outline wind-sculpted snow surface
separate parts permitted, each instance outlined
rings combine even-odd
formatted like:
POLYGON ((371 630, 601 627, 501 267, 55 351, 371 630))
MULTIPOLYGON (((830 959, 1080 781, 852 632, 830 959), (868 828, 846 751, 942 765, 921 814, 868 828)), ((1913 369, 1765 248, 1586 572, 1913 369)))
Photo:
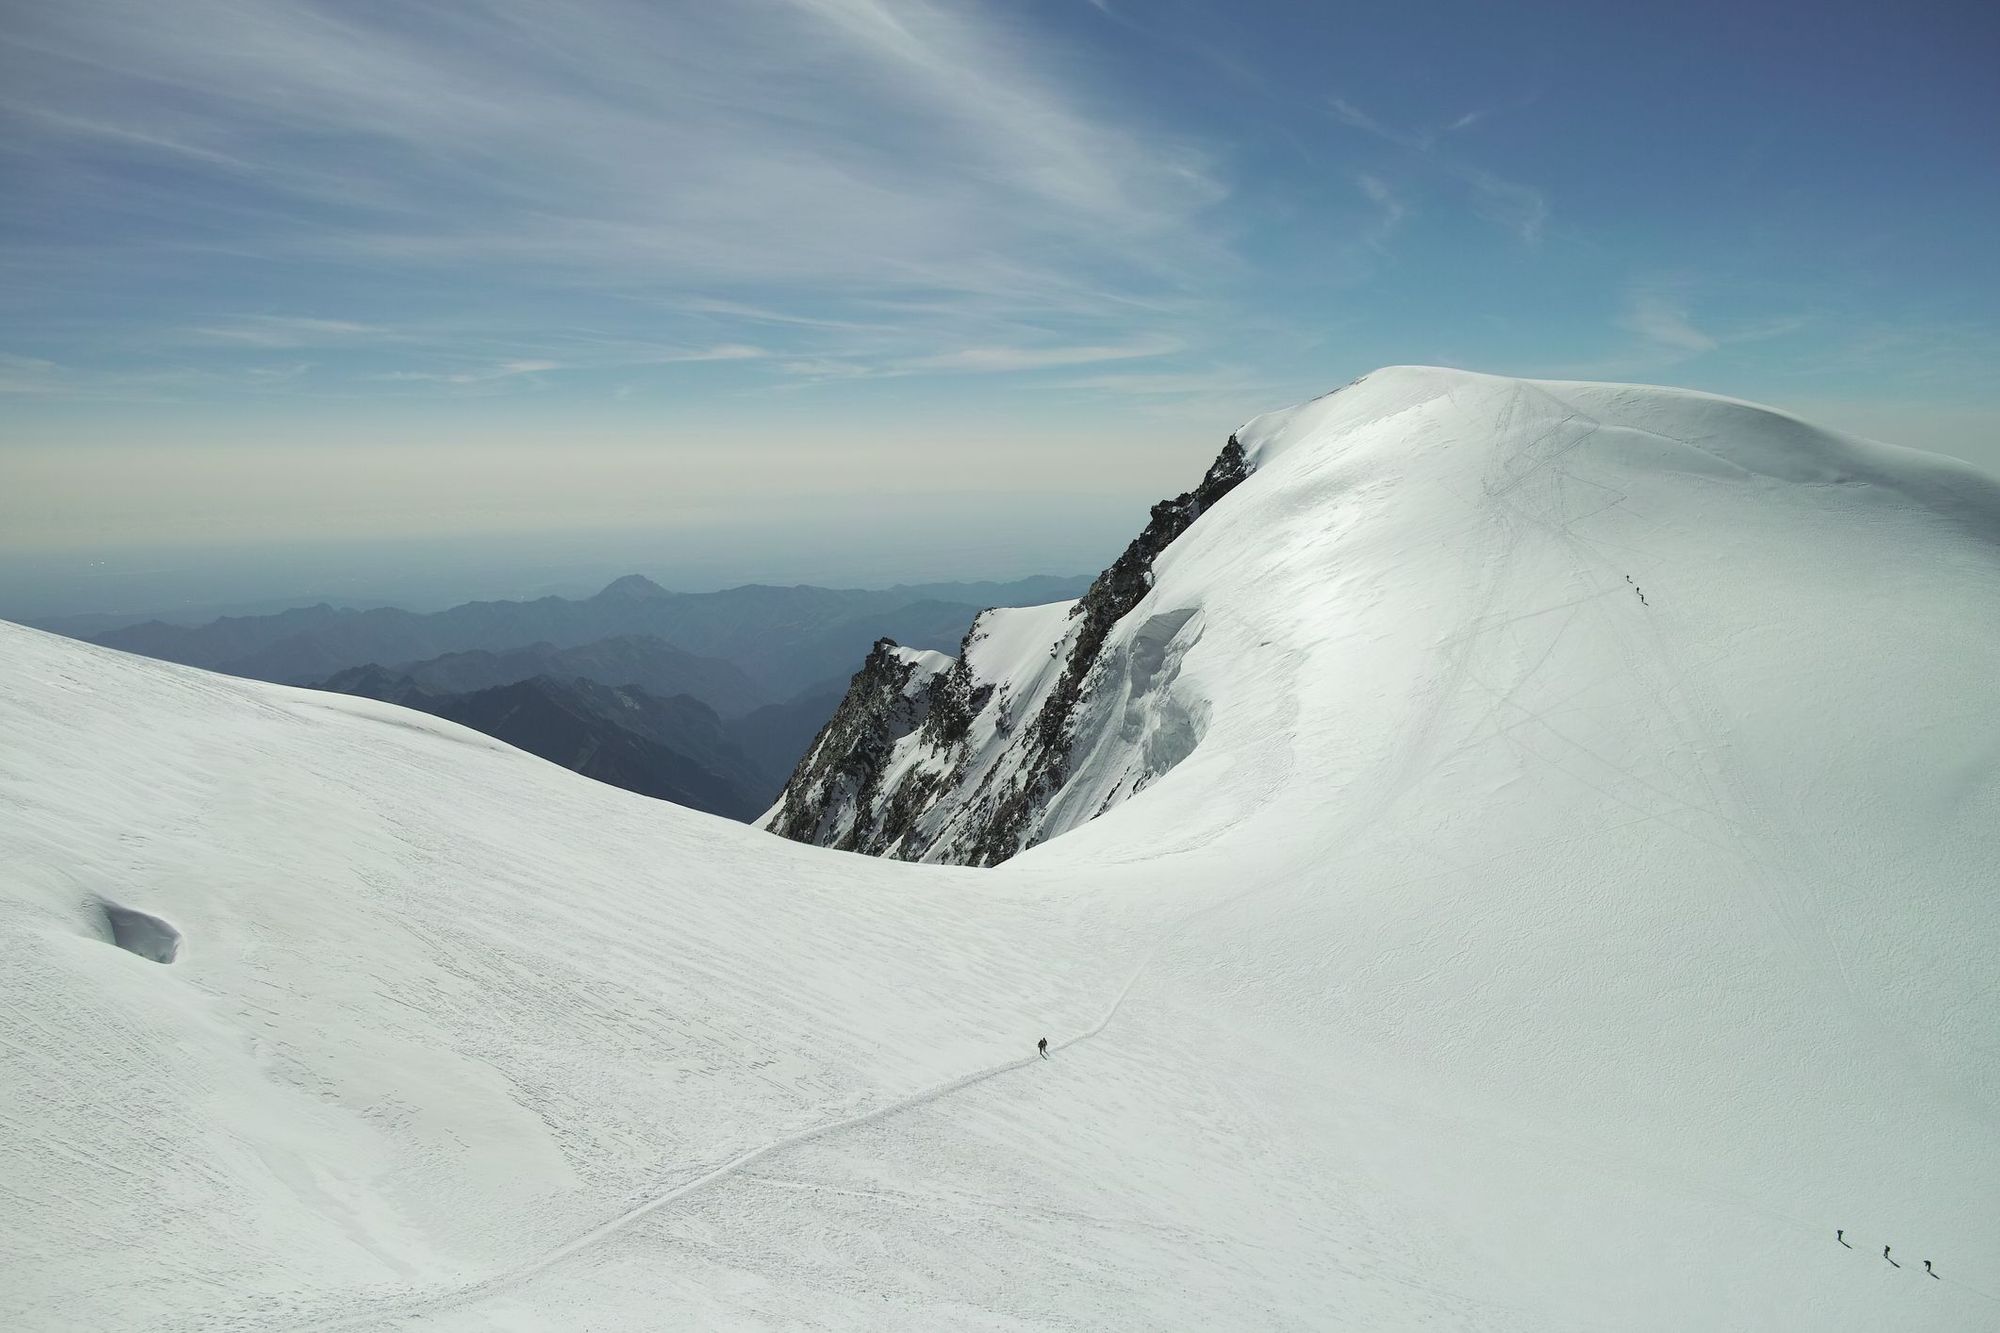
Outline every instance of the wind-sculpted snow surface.
MULTIPOLYGON (((2000 491, 1958 464, 1825 435, 1761 409, 1685 393, 1396 369, 1239 430, 1249 477, 1162 550, 1080 686, 1053 837, 989 871, 831 853, 602 787, 436 719, 370 701, 251 684, 0 626, 0 1325, 10 1329, 971 1329, 1964 1330, 2000 1326, 2000 894, 2000 709, 2000 491), (189 943, 170 967, 109 946, 101 901, 171 922, 189 943), (1149 748, 1163 766, 1136 794, 1117 785, 1149 748)), ((1063 676, 1063 605, 988 616, 968 649, 975 689, 891 723, 1004 747, 1063 676)))

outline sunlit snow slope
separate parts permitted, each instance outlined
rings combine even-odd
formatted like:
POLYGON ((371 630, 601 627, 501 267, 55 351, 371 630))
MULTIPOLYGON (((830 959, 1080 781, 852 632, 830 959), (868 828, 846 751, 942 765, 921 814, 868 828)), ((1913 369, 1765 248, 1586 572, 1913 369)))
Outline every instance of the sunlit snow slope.
MULTIPOLYGON (((991 871, 889 862, 806 847, 596 785, 450 725, 380 704, 236 681, 0 626, 0 1327, 38 1329, 1975 1329, 2000 1326, 2000 489, 1955 463, 1829 436, 1762 409, 1693 394, 1399 369, 1239 431, 1255 471, 1160 556, 1154 586, 1115 636, 1179 616, 1174 703, 1198 724, 1191 752, 1103 814, 991 871), (163 918, 182 938, 168 965, 116 948, 99 899, 163 918)), ((1148 731, 1102 684, 1085 701, 1078 764, 1110 763, 1148 731)))

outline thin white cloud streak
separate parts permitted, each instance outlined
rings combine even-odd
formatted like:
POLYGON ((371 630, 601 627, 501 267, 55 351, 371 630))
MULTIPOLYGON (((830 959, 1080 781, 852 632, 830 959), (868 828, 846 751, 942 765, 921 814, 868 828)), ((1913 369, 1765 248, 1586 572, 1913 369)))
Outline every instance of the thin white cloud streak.
POLYGON ((59 392, 64 386, 65 378, 61 367, 45 359, 0 353, 0 394, 23 394, 44 395, 59 392))
POLYGON ((246 315, 211 324, 186 328, 187 335, 209 341, 264 348, 292 348, 397 336, 385 327, 351 321, 300 316, 246 315))
POLYGON ((828 318, 769 308, 738 301, 729 301, 711 298, 691 298, 670 303, 672 308, 691 313, 711 315, 726 319, 824 330, 881 332, 894 328, 890 323, 828 318))
POLYGON ((1549 217, 1549 207, 1543 193, 1536 188, 1507 180, 1485 170, 1439 159, 1442 164, 1473 191, 1475 212, 1487 220, 1512 231, 1525 245, 1539 244, 1549 217))
POLYGON ((220 371, 194 367, 124 370, 67 364, 39 358, 0 354, 0 394, 96 402, 168 402, 202 390, 257 394, 287 391, 313 370, 312 363, 299 361, 236 366, 220 371))
MULTIPOLYGON (((208 164, 240 172, 252 172, 257 169, 252 163, 209 149, 187 144, 154 132, 79 116, 63 114, 47 108, 10 100, 0 101, 0 109, 11 115, 45 122, 49 127, 64 134, 120 142, 140 148, 189 157, 208 164)), ((0 41, 6 40, 5 34, 0 34, 0 41)))
POLYGON ((1428 151, 1432 142, 1424 136, 1392 130, 1343 98, 1335 97, 1331 104, 1337 118, 1349 126, 1417 151, 1428 151))
POLYGON ((884 373, 875 367, 856 360, 844 360, 833 358, 791 359, 780 364, 785 373, 805 382, 823 382, 860 379, 878 377, 884 373))
POLYGON ((1177 288, 1191 258, 1220 256, 1199 217, 1224 191, 1192 150, 1118 125, 1063 84, 1059 58, 944 0, 751 0, 713 7, 499 0, 441 11, 420 7, 374 10, 303 0, 186 0, 167 9, 144 0, 80 0, 19 15, 1 73, 31 109, 28 152, 59 159, 96 144, 119 153, 152 150, 243 177, 263 195, 242 207, 228 242, 262 254, 464 269, 501 262, 533 266, 539 278, 602 286, 802 288, 840 297, 884 289, 962 292, 1078 316, 1092 285, 1177 288))
POLYGON ((1662 292, 1638 292, 1631 295, 1626 308, 1617 321, 1619 327, 1666 349, 1693 355, 1713 350, 1719 345, 1717 339, 1693 326, 1685 303, 1662 292))
POLYGON ((1460 116, 1443 127, 1438 137, 1454 135, 1474 127, 1497 115, 1518 110, 1537 102, 1542 92, 1538 89, 1524 95, 1493 106, 1475 109, 1460 116))
POLYGON ((486 368, 445 374, 414 371, 398 371, 386 373, 378 378, 390 382, 436 382, 460 385, 484 384, 520 376, 531 376, 546 372, 567 369, 562 363, 545 360, 526 359, 508 362, 486 368))
MULTIPOLYGON (((1551 212, 1545 195, 1536 188, 1506 179, 1487 169, 1466 162, 1438 149, 1438 135, 1392 128, 1338 96, 1330 101, 1333 114, 1341 123, 1403 149, 1460 185, 1467 193, 1475 214, 1508 230, 1529 246, 1539 243, 1551 212)), ((1445 135, 1475 123, 1485 113, 1474 113, 1445 128, 1445 135)))
POLYGON ((1356 178, 1357 189, 1380 210, 1378 220, 1363 239, 1365 244, 1377 250, 1383 249, 1409 213, 1408 207, 1391 187, 1378 177, 1364 173, 1356 178))
POLYGON ((458 385, 482 385, 524 376, 535 376, 553 372, 618 369, 714 362, 760 360, 768 355, 763 349, 748 345, 726 344, 710 348, 686 350, 627 348, 621 351, 615 346, 584 359, 517 358, 486 366, 447 372, 400 370, 385 373, 375 378, 389 382, 431 382, 458 385))
POLYGON ((975 347, 905 362, 901 368, 910 371, 958 371, 976 373, 992 373, 1043 369, 1165 356, 1183 349, 1176 339, 1149 339, 1121 345, 1096 345, 1041 347, 975 347))
POLYGON ((1805 315, 1785 315, 1749 321, 1697 321, 1688 292, 1699 285, 1694 278, 1683 275, 1635 281, 1624 289, 1621 306, 1611 320, 1613 328, 1632 336, 1627 344, 1593 360, 1513 368, 1519 373, 1575 378, 1612 379, 1662 375, 1674 367, 1734 347, 1783 339, 1812 327, 1815 321, 1805 315))
POLYGON ((1034 372, 1106 363, 1166 357, 1186 349, 1178 337, 1147 336, 1116 344, 1028 345, 974 345, 925 356, 870 359, 857 357, 798 358, 781 363, 781 369, 803 383, 817 383, 927 375, 987 375, 1034 372))
POLYGON ((1059 387, 1148 399, 1203 399, 1235 401, 1246 413, 1262 402, 1275 402, 1282 393, 1269 377, 1238 368, 1179 371, 1139 372, 1116 371, 1081 376, 1061 382, 1059 387))
MULTIPOLYGON (((563 355, 529 355, 473 361, 462 350, 438 357, 449 362, 443 369, 406 368, 363 374, 354 382, 326 379, 312 361, 232 363, 216 368, 193 366, 135 369, 111 369, 58 363, 47 359, 0 353, 0 394, 101 402, 168 403, 217 392, 341 398, 355 397, 367 385, 428 385, 493 388, 510 381, 534 382, 549 374, 639 370, 708 363, 761 361, 769 356, 767 349, 745 344, 724 344, 703 348, 673 348, 623 340, 571 338, 563 341, 563 355)), ((257 344, 259 352, 310 345, 288 341, 257 344)))
POLYGON ((1670 364, 1723 348, 1783 338, 1808 327, 1812 321, 1803 315, 1779 315, 1752 321, 1696 324, 1687 291, 1694 281, 1684 276, 1637 281, 1626 289, 1623 307, 1613 323, 1619 328, 1640 338, 1650 353, 1670 364))

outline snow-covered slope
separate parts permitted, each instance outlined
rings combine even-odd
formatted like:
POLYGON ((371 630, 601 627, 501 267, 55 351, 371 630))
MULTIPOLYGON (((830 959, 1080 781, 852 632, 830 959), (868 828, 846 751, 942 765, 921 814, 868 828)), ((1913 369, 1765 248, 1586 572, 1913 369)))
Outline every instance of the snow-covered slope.
MULTIPOLYGON (((1195 743, 1136 796, 989 871, 833 854, 617 792, 401 709, 206 675, 0 627, 0 1326, 31 1329, 596 1328, 1976 1329, 2000 1325, 2000 903, 1999 490, 1958 464, 1828 436, 1754 407, 1683 393, 1393 370, 1237 432, 1253 472, 1157 557, 1153 586, 1107 635, 1106 650, 1166 671, 1195 743), (165 919, 183 938, 168 965, 114 947, 99 898, 165 919)), ((1070 774, 1118 769, 1155 720, 1131 670, 1082 691, 1070 774)), ((1036 664, 1033 614, 989 638, 997 663, 1036 664)))

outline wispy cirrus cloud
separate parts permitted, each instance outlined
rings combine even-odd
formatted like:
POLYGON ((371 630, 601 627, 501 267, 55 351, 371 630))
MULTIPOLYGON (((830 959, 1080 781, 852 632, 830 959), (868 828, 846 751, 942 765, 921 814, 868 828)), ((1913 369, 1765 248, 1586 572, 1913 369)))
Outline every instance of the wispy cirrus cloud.
POLYGON ((1182 342, 1171 338, 1148 338, 1120 344, 1027 347, 1017 346, 972 347, 904 362, 900 368, 915 371, 954 371, 974 373, 992 373, 1044 369, 1158 357, 1182 350, 1182 342))
POLYGON ((61 367, 47 359, 0 353, 0 394, 48 394, 60 391, 65 385, 66 377, 61 367))
POLYGON ((259 315, 234 316, 185 329, 187 336, 207 341, 262 348, 291 348, 340 343, 363 338, 396 337, 396 332, 383 326, 350 321, 301 316, 259 315))
POLYGON ((433 382, 460 385, 487 384, 523 376, 531 376, 570 368, 559 362, 537 359, 521 359, 478 368, 446 373, 422 371, 391 371, 377 377, 387 382, 433 382))
POLYGON ((1378 220, 1364 238, 1364 244, 1377 249, 1382 248, 1408 215, 1409 208, 1396 191, 1381 179, 1371 174, 1363 173, 1356 178, 1357 189, 1379 210, 1378 220))
POLYGON ((1555 375, 1566 378, 1622 379, 1637 376, 1661 376, 1673 368, 1719 352, 1782 339, 1810 329, 1815 321, 1805 314, 1761 315, 1754 318, 1696 313, 1695 297, 1705 285, 1692 274, 1648 277, 1625 284, 1610 325, 1627 337, 1602 354, 1583 361, 1563 361, 1520 368, 1526 373, 1555 375))
POLYGON ((0 394, 37 398, 105 402, 162 402, 196 391, 220 391, 236 394, 266 394, 289 391, 314 369, 311 362, 291 360, 215 369, 187 366, 174 367, 114 368, 66 364, 43 358, 0 353, 0 394))
POLYGON ((1429 169, 1445 176, 1465 191, 1475 214, 1508 230, 1529 246, 1539 242, 1551 212, 1543 191, 1503 177, 1483 167, 1466 161, 1440 148, 1440 138, 1475 124, 1489 113, 1482 111, 1461 116, 1439 133, 1399 129, 1382 122, 1349 101, 1336 96, 1329 106, 1339 122, 1403 149, 1429 169))
POLYGON ((150 274, 166 255, 181 263, 321 273, 319 311, 204 320, 160 297, 162 327, 242 350, 328 345, 374 332, 382 306, 413 306, 411 325, 447 352, 467 310, 546 328, 575 317, 561 302, 652 301, 634 324, 669 322, 673 310, 722 327, 785 324, 804 353, 961 344, 968 360, 1015 333, 1124 334, 1140 308, 1188 304, 1187 273, 1224 262, 1225 247, 1204 216, 1226 191, 1202 151, 1117 117, 1047 42, 954 0, 746 0, 746 4, 658 6, 607 0, 485 0, 456 8, 359 6, 326 0, 188 0, 169 11, 133 0, 78 0, 16 11, 0 25, 0 75, 16 125, 14 152, 37 196, 37 217, 71 220, 29 237, 33 249, 80 286, 118 266, 150 274), (867 318, 859 303, 899 296, 936 302, 950 313, 916 329, 867 318))
POLYGON ((1693 326, 1685 300, 1664 291, 1640 290, 1629 294, 1626 306, 1615 322, 1618 327, 1662 348, 1690 355, 1711 351, 1719 344, 1717 338, 1693 326))
POLYGON ((1176 337, 1148 335, 1117 343, 1079 344, 991 344, 962 346, 946 352, 917 356, 850 356, 796 359, 782 363, 785 372, 803 381, 816 382, 937 375, 993 375, 1066 369, 1105 363, 1160 358, 1184 351, 1185 344, 1176 337))
POLYGON ((1797 333, 1811 322, 1806 316, 1795 314, 1761 316, 1757 318, 1695 322, 1690 292, 1696 284, 1686 278, 1655 278, 1631 284, 1625 291, 1623 305, 1614 322, 1618 328, 1639 338, 1652 353, 1671 361, 1683 360, 1725 347, 1766 341, 1797 333))
POLYGON ((740 344, 727 344, 701 349, 653 348, 612 340, 595 347, 581 347, 570 358, 525 357, 469 366, 450 371, 400 370, 385 372, 375 378, 390 382, 484 385, 517 378, 551 373, 602 370, 628 370, 652 366, 759 360, 768 355, 762 348, 740 344))

